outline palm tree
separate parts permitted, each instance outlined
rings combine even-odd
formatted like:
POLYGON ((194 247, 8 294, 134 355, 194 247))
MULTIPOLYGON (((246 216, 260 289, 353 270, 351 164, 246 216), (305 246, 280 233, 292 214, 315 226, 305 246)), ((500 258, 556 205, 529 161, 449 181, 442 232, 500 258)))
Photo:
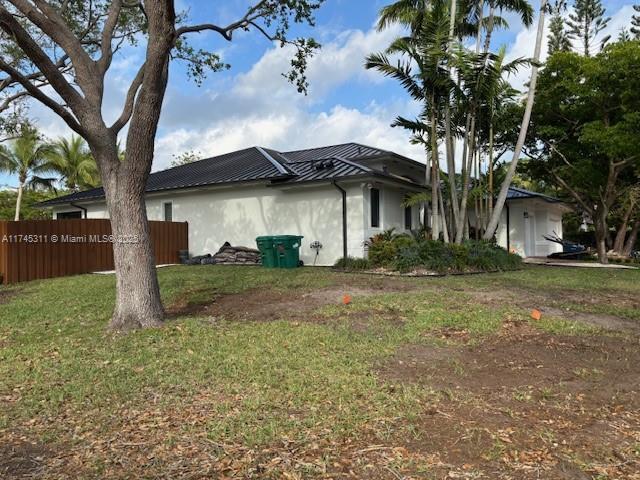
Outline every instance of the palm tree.
POLYGON ((532 67, 525 109, 517 142, 513 154, 513 158, 499 192, 494 209, 489 221, 483 237, 486 241, 492 239, 497 228, 511 183, 515 173, 520 155, 525 142, 530 122, 535 96, 542 42, 544 35, 544 26, 545 16, 548 6, 548 0, 541 0, 539 12, 538 25, 536 39, 532 61, 532 67))
MULTIPOLYGON (((387 76, 397 79, 415 100, 422 104, 422 114, 414 121, 399 116, 391 126, 400 126, 412 132, 414 142, 426 144, 428 157, 426 177, 431 183, 431 224, 433 237, 437 239, 440 232, 440 210, 438 198, 439 188, 439 154, 438 150, 439 126, 442 120, 445 102, 450 96, 450 92, 455 86, 448 69, 449 19, 448 2, 444 0, 434 0, 428 7, 420 11, 420 21, 419 26, 414 20, 417 15, 400 17, 402 22, 411 25, 412 35, 396 39, 384 53, 371 54, 366 58, 366 69, 375 69, 387 76), (388 55, 398 55, 402 58, 395 63, 391 61, 388 55)), ((397 3, 420 3, 416 0, 404 0, 397 3)))
POLYGON ((19 221, 23 192, 25 188, 39 189, 37 188, 52 189, 56 178, 43 176, 55 171, 47 159, 51 149, 50 145, 42 142, 37 132, 32 129, 27 129, 22 135, 12 142, 12 149, 0 144, 0 170, 18 176, 18 192, 14 220, 19 221))
POLYGON ((66 188, 74 192, 83 189, 93 188, 99 184, 99 178, 97 164, 87 147, 85 141, 79 136, 73 135, 70 140, 63 138, 58 139, 52 146, 51 150, 48 155, 48 159, 55 171, 59 173, 61 177, 61 181, 64 181, 66 188))

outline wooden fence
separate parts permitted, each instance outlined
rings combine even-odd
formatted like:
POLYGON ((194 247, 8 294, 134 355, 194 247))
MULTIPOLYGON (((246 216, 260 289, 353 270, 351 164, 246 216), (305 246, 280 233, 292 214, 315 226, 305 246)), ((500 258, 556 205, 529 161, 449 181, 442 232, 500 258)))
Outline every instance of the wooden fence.
MULTIPOLYGON (((70 219, 68 220, 38 220, 13 222, 0 220, 0 275, 4 284, 40 279, 73 275, 114 269, 112 243, 109 238, 111 234, 110 220, 92 219, 70 219)), ((170 264, 179 262, 179 251, 188 249, 188 223, 150 221, 150 227, 156 264, 170 264)))

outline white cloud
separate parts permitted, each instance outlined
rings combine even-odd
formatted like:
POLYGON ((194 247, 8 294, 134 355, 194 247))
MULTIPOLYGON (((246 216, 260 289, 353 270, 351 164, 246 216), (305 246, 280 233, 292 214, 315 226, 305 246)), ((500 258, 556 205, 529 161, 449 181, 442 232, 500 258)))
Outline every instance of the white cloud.
MULTIPOLYGON (((391 150, 420 160, 424 157, 423 148, 409 144, 409 135, 401 129, 390 128, 390 124, 397 115, 414 116, 418 108, 409 100, 385 99, 383 104, 372 102, 362 109, 328 101, 332 91, 347 83, 351 88, 388 81, 377 73, 364 70, 365 55, 384 49, 401 31, 396 27, 379 33, 374 27, 367 31, 351 30, 338 33, 333 39, 324 43, 322 49, 311 59, 307 75, 310 83, 309 96, 300 95, 279 73, 288 71, 292 50, 273 45, 249 71, 228 79, 214 82, 196 91, 184 91, 179 82, 170 85, 165 100, 156 146, 153 170, 166 168, 174 156, 189 150, 215 155, 255 145, 288 150, 354 141, 391 150)), ((105 116, 112 121, 119 113, 124 95, 140 59, 133 54, 114 63, 106 87, 105 116)), ((69 135, 69 130, 59 118, 42 106, 34 105, 32 112, 37 118, 39 127, 49 137, 69 135)))
MULTIPOLYGON (((338 105, 327 112, 311 114, 299 109, 285 114, 271 113, 263 117, 250 116, 227 122, 219 122, 212 126, 201 131, 181 129, 161 137, 156 144, 156 152, 176 153, 192 150, 207 155, 215 155, 256 145, 269 147, 284 151, 354 141, 394 151, 418 159, 422 157, 421 148, 410 145, 406 134, 401 130, 389 128, 389 123, 394 114, 386 108, 371 107, 363 111, 338 105)), ((166 167, 172 155, 156 155, 155 170, 166 167)))
POLYGON ((399 33, 399 28, 378 33, 374 28, 366 32, 355 30, 340 33, 333 41, 323 45, 322 49, 310 62, 308 76, 311 87, 309 97, 301 96, 279 73, 288 69, 292 51, 274 46, 247 72, 236 76, 226 91, 207 90, 194 97, 172 89, 168 94, 161 124, 162 128, 156 146, 155 170, 167 167, 173 155, 190 150, 201 152, 205 155, 215 155, 254 145, 286 150, 355 141, 391 150, 419 159, 423 157, 422 148, 408 144, 408 135, 400 129, 391 129, 390 124, 397 115, 414 116, 418 108, 410 101, 394 101, 390 99, 383 104, 371 103, 365 108, 359 109, 336 104, 323 111, 312 112, 314 106, 325 100, 331 91, 348 82, 356 89, 358 82, 370 83, 383 81, 379 74, 366 71, 363 66, 365 56, 369 53, 381 50, 399 33))

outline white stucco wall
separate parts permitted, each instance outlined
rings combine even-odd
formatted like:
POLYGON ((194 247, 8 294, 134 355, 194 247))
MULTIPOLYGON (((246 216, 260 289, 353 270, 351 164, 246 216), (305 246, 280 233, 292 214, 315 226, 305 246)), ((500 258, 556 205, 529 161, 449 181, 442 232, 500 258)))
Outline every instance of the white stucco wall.
MULTIPOLYGON (((559 204, 555 204, 536 199, 524 199, 509 201, 509 223, 510 227, 509 242, 510 250, 524 257, 531 256, 545 257, 549 254, 562 251, 562 246, 544 239, 542 235, 551 234, 555 231, 561 238, 563 234, 562 225, 562 216, 565 209, 559 204)), ((501 221, 497 233, 498 244, 507 249, 506 218, 506 209, 502 211, 501 221)))
MULTIPOLYGON (((404 207, 402 203, 407 194, 406 190, 385 185, 375 185, 380 191, 380 218, 379 227, 376 228, 371 226, 371 203, 370 188, 365 185, 364 192, 364 214, 363 223, 365 227, 364 236, 366 240, 377 234, 389 229, 394 228, 396 233, 409 232, 405 228, 404 207)), ((412 229, 418 229, 420 221, 420 210, 418 206, 412 206, 412 229)))
MULTIPOLYGON (((254 185, 229 188, 207 189, 199 191, 178 191, 149 195, 146 202, 149 220, 164 220, 164 203, 172 202, 173 222, 187 221, 189 225, 189 249, 193 255, 215 253, 226 240, 235 245, 256 247, 255 238, 259 236, 290 234, 304 236, 300 253, 305 264, 313 265, 316 252, 309 247, 312 242, 318 241, 323 244, 315 265, 331 265, 342 256, 343 249, 342 234, 342 198, 340 193, 333 185, 313 186, 306 185, 302 188, 280 190, 272 187, 254 185)), ((348 252, 351 256, 362 257, 364 253, 364 235, 363 184, 343 185, 347 192, 348 252)), ((87 210, 87 218, 109 218, 104 202, 83 205, 87 210)), ((57 207, 53 213, 78 209, 57 207)))

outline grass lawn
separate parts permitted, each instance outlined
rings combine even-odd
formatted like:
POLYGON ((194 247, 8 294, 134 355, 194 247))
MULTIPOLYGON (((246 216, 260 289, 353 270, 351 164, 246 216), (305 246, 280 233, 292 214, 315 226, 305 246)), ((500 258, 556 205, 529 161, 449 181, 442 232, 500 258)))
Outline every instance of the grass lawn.
POLYGON ((161 290, 170 318, 162 328, 115 336, 105 331, 115 297, 113 276, 86 275, 0 287, 0 478, 291 478, 563 478, 640 479, 640 271, 530 267, 518 272, 436 278, 390 278, 307 268, 293 271, 273 271, 250 267, 168 267, 159 271, 161 290), (533 307, 543 311, 540 322, 529 318, 533 307), (344 293, 352 296, 351 305, 341 303, 344 293))

